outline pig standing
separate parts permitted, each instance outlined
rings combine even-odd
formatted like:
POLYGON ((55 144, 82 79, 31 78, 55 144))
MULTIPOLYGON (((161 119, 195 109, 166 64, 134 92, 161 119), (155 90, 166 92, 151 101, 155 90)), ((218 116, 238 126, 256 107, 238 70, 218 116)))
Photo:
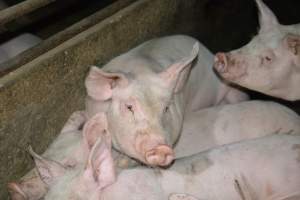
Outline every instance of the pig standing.
POLYGON ((113 59, 101 69, 94 67, 91 68, 85 82, 88 95, 86 102, 86 110, 89 117, 98 112, 106 112, 109 125, 109 130, 112 134, 114 148, 121 152, 146 164, 153 166, 165 166, 170 164, 174 157, 172 147, 177 140, 181 131, 183 118, 184 113, 206 107, 223 103, 233 103, 248 99, 247 95, 221 82, 211 69, 213 62, 213 56, 205 47, 201 45, 194 39, 187 36, 177 35, 150 40, 124 54, 113 59))
POLYGON ((248 44, 236 50, 231 51, 227 53, 217 53, 215 57, 215 62, 214 66, 216 70, 224 79, 250 89, 254 90, 276 97, 288 100, 300 100, 300 94, 299 86, 300 82, 300 75, 299 71, 300 67, 300 29, 299 24, 293 25, 280 25, 276 17, 268 7, 260 0, 256 0, 260 14, 259 23, 260 21, 260 29, 258 35, 253 38, 248 44))
POLYGON ((89 159, 86 165, 72 169, 68 169, 39 156, 32 152, 31 153, 35 159, 41 178, 46 177, 49 188, 50 188, 44 199, 47 200, 65 200, 70 199, 83 200, 97 200, 101 199, 110 200, 130 199, 131 200, 157 200, 174 199, 178 193, 186 193, 196 198, 203 199, 225 200, 258 199, 271 200, 296 199, 300 199, 300 162, 299 158, 300 152, 300 136, 282 135, 273 135, 223 146, 185 158, 179 159, 168 169, 153 169, 145 167, 140 167, 124 170, 119 174, 115 183, 111 184, 114 179, 113 173, 109 135, 103 134, 97 141, 90 152, 89 159))
POLYGON ((293 111, 286 107, 274 102, 260 101, 246 101, 241 103, 217 106, 200 110, 189 114, 184 120, 182 132, 177 145, 175 147, 175 152, 176 158, 187 156, 210 149, 210 148, 243 140, 251 139, 268 135, 275 133, 300 133, 300 117, 293 111))

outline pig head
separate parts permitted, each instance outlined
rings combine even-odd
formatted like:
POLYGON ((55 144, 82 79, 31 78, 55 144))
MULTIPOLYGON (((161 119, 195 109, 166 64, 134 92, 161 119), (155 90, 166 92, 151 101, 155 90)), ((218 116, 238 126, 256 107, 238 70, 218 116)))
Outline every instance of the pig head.
POLYGON ((96 67, 91 67, 85 83, 88 95, 86 107, 87 113, 91 116, 100 111, 106 112, 108 124, 108 129, 112 136, 113 146, 118 150, 129 156, 149 165, 156 166, 165 166, 170 164, 174 157, 172 146, 178 139, 182 124, 183 116, 182 108, 178 102, 177 95, 183 88, 193 60, 197 57, 200 45, 196 42, 190 54, 178 61, 176 61, 163 71, 159 72, 147 71, 147 69, 141 68, 138 74, 129 72, 111 72, 105 71, 96 67))
POLYGON ((260 15, 259 17, 260 29, 257 35, 246 45, 238 49, 226 53, 220 52, 216 54, 214 66, 215 70, 226 80, 250 89, 254 90, 273 96, 289 100, 295 100, 300 99, 300 93, 298 89, 298 85, 300 82, 300 29, 299 25, 281 25, 271 10, 264 4, 262 0, 256 0, 260 15))

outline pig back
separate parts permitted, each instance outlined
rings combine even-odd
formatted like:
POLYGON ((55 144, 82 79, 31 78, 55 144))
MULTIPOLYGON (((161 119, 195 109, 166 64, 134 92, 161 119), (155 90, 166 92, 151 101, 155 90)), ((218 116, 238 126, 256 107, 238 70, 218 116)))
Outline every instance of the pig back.
POLYGON ((199 198, 208 199, 241 199, 241 190, 243 194, 251 194, 252 199, 273 199, 273 197, 283 197, 295 194, 299 194, 300 182, 300 166, 299 155, 300 135, 295 135, 282 134, 280 135, 271 135, 260 138, 244 141, 222 146, 214 149, 177 160, 172 167, 167 170, 162 171, 162 186, 167 193, 187 193, 199 198))

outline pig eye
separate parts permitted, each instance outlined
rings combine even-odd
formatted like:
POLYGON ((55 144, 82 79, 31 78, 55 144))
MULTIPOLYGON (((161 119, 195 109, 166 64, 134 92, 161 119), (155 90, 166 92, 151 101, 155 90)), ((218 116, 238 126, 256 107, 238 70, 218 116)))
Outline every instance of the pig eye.
POLYGON ((266 56, 264 57, 266 61, 270 62, 272 59, 270 56, 266 56))
POLYGON ((272 57, 268 55, 269 56, 263 56, 261 59, 261 64, 264 65, 268 64, 268 63, 272 62, 273 57, 272 59, 272 57))
POLYGON ((166 106, 164 109, 164 113, 168 112, 169 110, 169 106, 166 106))
POLYGON ((126 108, 132 113, 134 113, 133 108, 133 106, 129 104, 125 104, 126 108))

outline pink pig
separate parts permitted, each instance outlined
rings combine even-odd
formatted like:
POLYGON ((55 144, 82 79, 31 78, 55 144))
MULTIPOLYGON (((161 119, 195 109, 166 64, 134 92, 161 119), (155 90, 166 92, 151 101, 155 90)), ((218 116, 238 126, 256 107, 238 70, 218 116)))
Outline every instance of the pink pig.
MULTIPOLYGON (((58 136, 45 152, 43 155, 44 156, 50 159, 55 163, 59 162, 62 165, 67 168, 74 168, 79 165, 86 163, 89 152, 92 147, 97 139, 99 134, 101 134, 107 128, 105 117, 103 113, 99 113, 91 118, 86 123, 86 117, 84 111, 77 111, 72 114, 69 119, 66 123, 61 132, 58 136), (81 129, 83 125, 83 131, 81 129)), ((8 184, 8 187, 12 200, 38 200, 44 196, 47 191, 47 187, 46 182, 41 180, 38 174, 38 172, 35 168, 25 175, 20 181, 16 182, 12 182, 8 184)))
POLYGON ((258 35, 253 38, 248 44, 236 50, 225 53, 221 52, 216 54, 214 66, 216 70, 224 79, 247 88, 254 90, 276 97, 288 100, 300 100, 300 94, 299 86, 300 80, 300 75, 299 71, 300 67, 300 29, 299 24, 293 25, 280 25, 276 17, 268 7, 260 0, 256 0, 260 14, 259 23, 260 21, 260 29, 258 35))
POLYGON ((175 152, 176 158, 184 157, 222 145, 245 140, 257 138, 276 133, 300 133, 300 118, 297 113, 286 107, 275 102, 261 101, 255 100, 257 101, 246 101, 234 104, 221 105, 199 110, 186 116, 183 125, 183 129, 179 140, 175 147, 175 152))
POLYGON ((271 200, 300 199, 300 163, 299 159, 300 147, 300 135, 273 135, 223 146, 191 156, 176 160, 174 164, 168 169, 153 169, 146 167, 138 167, 121 171, 116 180, 113 169, 113 161, 110 153, 111 147, 109 134, 104 134, 98 138, 91 151, 86 165, 69 169, 60 164, 39 156, 31 151, 34 158, 41 177, 47 183, 49 190, 44 198, 46 200, 121 200, 159 200, 184 198, 189 199, 239 200, 243 199, 250 200, 258 199, 271 200))
POLYGON ((177 35, 150 40, 124 54, 117 57, 112 60, 101 69, 92 66, 85 82, 88 95, 86 102, 86 110, 89 116, 93 116, 96 112, 106 112, 109 126, 109 130, 112 135, 113 147, 119 151, 148 165, 155 166, 166 166, 170 164, 175 156, 172 147, 178 139, 182 126, 183 116, 185 112, 223 103, 232 103, 241 101, 247 99, 247 95, 233 88, 226 85, 220 81, 211 69, 213 62, 213 55, 203 46, 194 39, 187 36, 177 35))

